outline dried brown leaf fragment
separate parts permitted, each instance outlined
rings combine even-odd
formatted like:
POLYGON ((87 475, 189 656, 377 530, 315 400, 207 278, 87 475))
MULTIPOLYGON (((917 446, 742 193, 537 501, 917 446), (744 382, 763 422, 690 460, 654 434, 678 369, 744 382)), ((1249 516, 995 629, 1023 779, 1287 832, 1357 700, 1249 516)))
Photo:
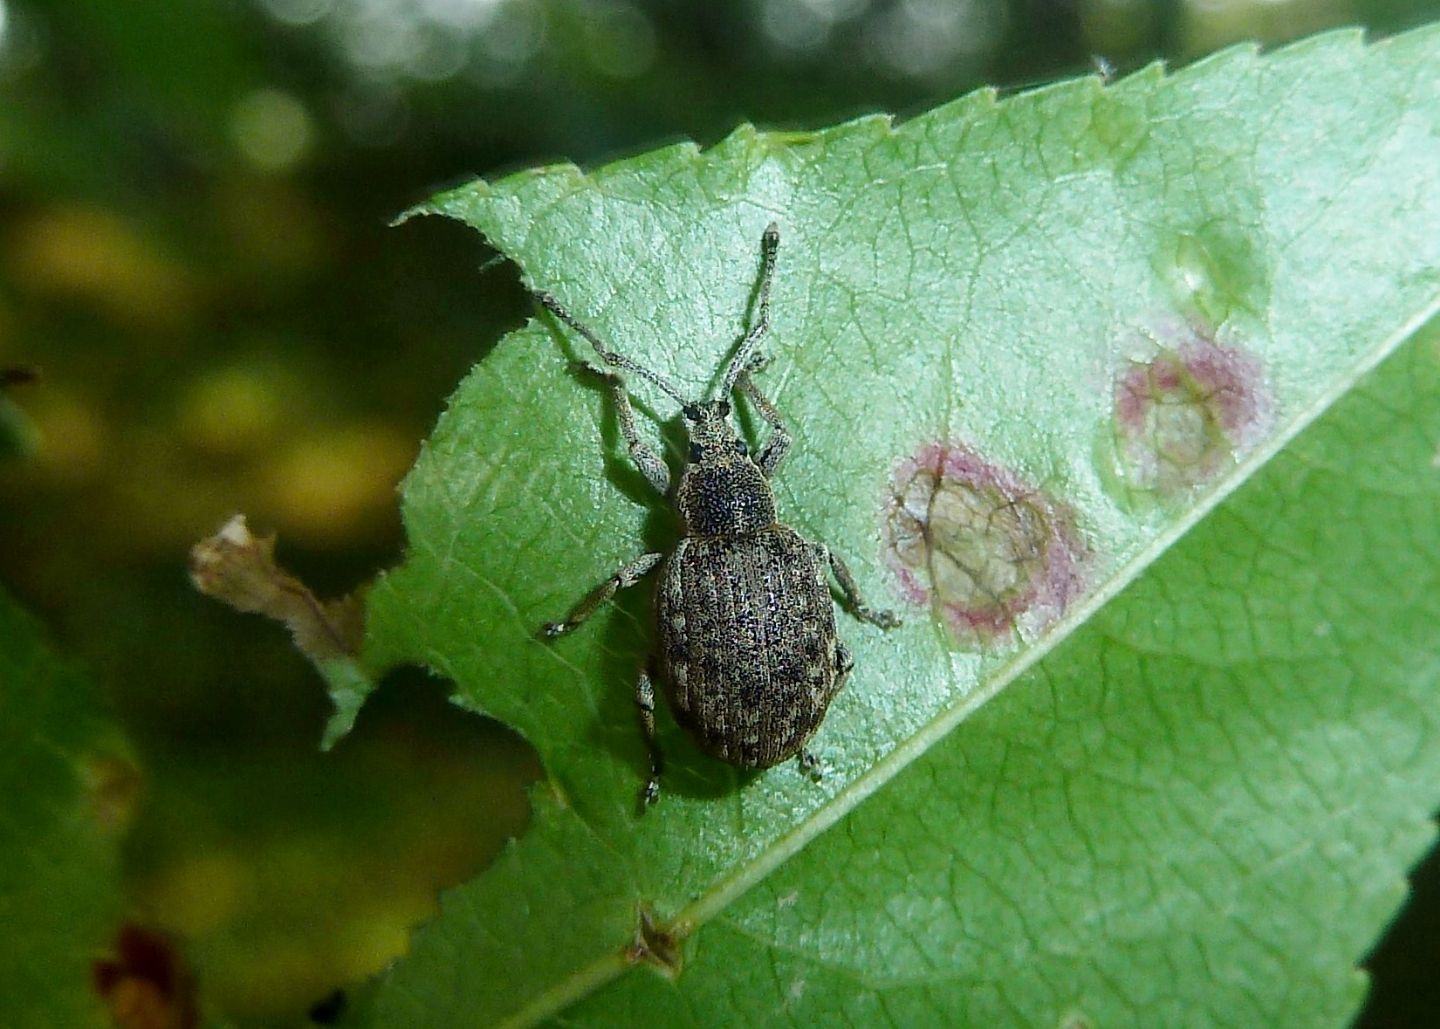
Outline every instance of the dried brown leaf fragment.
POLYGON ((190 577, 201 592, 243 612, 259 613, 286 624, 298 648, 315 662, 355 657, 363 639, 363 604, 359 592, 329 601, 322 601, 302 582, 279 566, 274 559, 275 535, 255 536, 249 529, 243 514, 234 515, 216 534, 196 544, 190 552, 190 577))

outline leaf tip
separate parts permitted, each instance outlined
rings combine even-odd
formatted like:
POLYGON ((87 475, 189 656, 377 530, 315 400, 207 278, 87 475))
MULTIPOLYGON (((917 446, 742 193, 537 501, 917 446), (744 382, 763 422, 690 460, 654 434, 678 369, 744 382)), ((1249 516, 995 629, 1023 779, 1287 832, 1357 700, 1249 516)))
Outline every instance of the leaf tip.
POLYGON ((423 215, 437 213, 428 202, 423 202, 404 210, 397 214, 387 223, 387 227, 395 228, 409 221, 413 218, 423 215))

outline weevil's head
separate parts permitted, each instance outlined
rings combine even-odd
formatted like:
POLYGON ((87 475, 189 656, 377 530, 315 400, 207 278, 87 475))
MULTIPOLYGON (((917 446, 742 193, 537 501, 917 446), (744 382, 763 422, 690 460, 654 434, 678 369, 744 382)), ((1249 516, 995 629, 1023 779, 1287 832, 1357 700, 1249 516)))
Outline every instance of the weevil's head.
POLYGON ((682 408, 689 438, 687 461, 676 492, 676 503, 689 534, 703 536, 731 535, 758 530, 774 523, 776 514, 770 485, 750 454, 747 444, 735 431, 730 421, 731 406, 727 399, 688 403, 682 408))

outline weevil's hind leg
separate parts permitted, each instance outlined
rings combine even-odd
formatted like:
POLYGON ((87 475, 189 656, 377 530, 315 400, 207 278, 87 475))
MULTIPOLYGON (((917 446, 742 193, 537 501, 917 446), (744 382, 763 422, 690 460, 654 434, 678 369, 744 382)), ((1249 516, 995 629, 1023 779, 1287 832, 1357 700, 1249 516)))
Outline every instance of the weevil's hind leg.
POLYGON ((635 702, 647 750, 649 765, 649 774, 641 793, 640 801, 642 813, 657 801, 660 791, 660 779, 663 769, 663 759, 656 740, 655 721, 655 696, 653 684, 648 669, 642 669, 637 680, 635 690, 635 702))
MULTIPOLYGON (((823 780, 823 767, 817 755, 807 747, 802 747, 796 756, 800 772, 816 784, 823 780)), ((837 692, 843 685, 854 664, 853 658, 848 648, 843 641, 837 639, 835 654, 835 688, 837 692)))
POLYGON ((670 488, 670 474, 662 458, 638 435, 633 407, 628 395, 624 381, 620 376, 588 364, 581 363, 580 367, 603 381, 610 392, 616 407, 620 427, 633 461, 654 489, 663 496, 668 495, 670 488))
POLYGON ((892 611, 872 609, 864 600, 850 571, 841 558, 827 547, 822 544, 816 544, 817 548, 821 556, 828 561, 846 599, 856 617, 885 629, 896 627, 902 623, 892 611))
POLYGON ((771 401, 761 393, 751 374, 751 369, 741 372, 737 385, 771 428, 771 434, 755 461, 767 479, 772 475, 787 455, 792 443, 792 438, 779 413, 771 401))
POLYGON ((656 566, 663 557, 662 553, 647 553, 625 565, 581 601, 563 621, 545 623, 540 632, 544 638, 554 638, 572 631, 581 625, 603 604, 614 596, 617 591, 634 585, 656 566))

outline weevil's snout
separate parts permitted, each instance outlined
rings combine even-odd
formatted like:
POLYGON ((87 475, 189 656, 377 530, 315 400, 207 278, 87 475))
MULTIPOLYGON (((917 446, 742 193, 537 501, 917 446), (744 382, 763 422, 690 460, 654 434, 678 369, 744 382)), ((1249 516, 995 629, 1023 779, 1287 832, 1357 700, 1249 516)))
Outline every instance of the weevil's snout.
POLYGON ((685 403, 682 411, 685 419, 692 426, 701 426, 715 421, 726 422, 732 410, 731 405, 728 400, 716 400, 685 403))
POLYGON ((748 447, 736 433, 729 420, 732 408, 727 400, 685 404, 684 411, 690 441, 689 464, 729 463, 740 458, 748 458, 748 447))

